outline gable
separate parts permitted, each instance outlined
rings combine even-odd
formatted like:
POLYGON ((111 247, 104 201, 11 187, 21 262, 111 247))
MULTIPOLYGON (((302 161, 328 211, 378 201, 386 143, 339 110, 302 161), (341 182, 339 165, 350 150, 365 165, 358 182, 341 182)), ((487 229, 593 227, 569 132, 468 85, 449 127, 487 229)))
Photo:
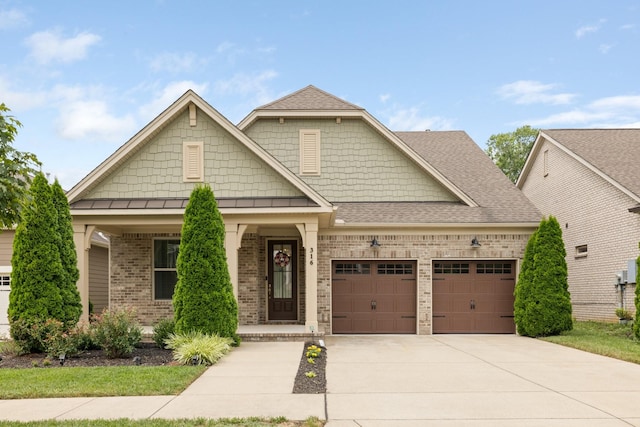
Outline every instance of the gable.
POLYGON ((189 112, 185 110, 177 116, 117 168, 101 178, 101 182, 86 195, 84 199, 135 198, 188 198, 197 182, 209 182, 218 198, 233 197, 237 198, 274 197, 303 197, 304 193, 287 181, 271 167, 210 117, 198 110, 196 126, 191 126, 189 112), (193 162, 185 161, 184 155, 189 153, 189 147, 197 147, 199 142, 202 147, 202 167, 204 175, 201 179, 189 179, 185 182, 185 166, 189 167, 193 162))
POLYGON ((452 192, 362 119, 342 117, 340 121, 333 118, 287 118, 283 120, 271 118, 262 118, 254 121, 243 131, 266 150, 272 154, 289 169, 331 202, 402 201, 455 202, 461 201, 452 192), (320 173, 312 175, 301 175, 300 130, 319 130, 320 140, 320 173))

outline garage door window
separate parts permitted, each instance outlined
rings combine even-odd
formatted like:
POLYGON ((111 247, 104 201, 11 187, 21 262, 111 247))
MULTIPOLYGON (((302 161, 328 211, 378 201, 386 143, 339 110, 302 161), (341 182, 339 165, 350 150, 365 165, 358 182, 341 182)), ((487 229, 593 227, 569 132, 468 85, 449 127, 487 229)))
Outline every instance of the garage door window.
POLYGON ((440 263, 436 262, 434 265, 434 274, 468 274, 470 270, 469 267, 470 263, 440 263))
POLYGON ((8 290, 10 285, 10 276, 8 275, 0 275, 0 290, 8 290))
POLYGON ((379 275, 400 275, 413 274, 413 264, 378 264, 377 271, 379 275))
POLYGON ((511 274, 512 270, 512 265, 509 263, 478 263, 476 271, 479 274, 511 274))
POLYGON ((336 263, 335 274, 370 274, 370 264, 352 263, 336 263))

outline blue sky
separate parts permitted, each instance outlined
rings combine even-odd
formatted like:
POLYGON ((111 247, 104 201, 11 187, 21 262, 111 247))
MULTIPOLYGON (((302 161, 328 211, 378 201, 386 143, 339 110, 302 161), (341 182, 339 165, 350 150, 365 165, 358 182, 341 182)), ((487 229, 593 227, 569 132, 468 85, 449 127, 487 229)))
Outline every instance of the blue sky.
POLYGON ((526 1, 429 0, 217 1, 22 1, 0 0, 0 99, 23 124, 15 144, 18 149, 35 153, 44 164, 43 170, 57 177, 68 190, 190 87, 235 124, 253 109, 310 84, 365 108, 391 130, 465 130, 483 149, 492 134, 512 131, 525 124, 541 128, 640 127, 640 0, 548 0, 526 1))

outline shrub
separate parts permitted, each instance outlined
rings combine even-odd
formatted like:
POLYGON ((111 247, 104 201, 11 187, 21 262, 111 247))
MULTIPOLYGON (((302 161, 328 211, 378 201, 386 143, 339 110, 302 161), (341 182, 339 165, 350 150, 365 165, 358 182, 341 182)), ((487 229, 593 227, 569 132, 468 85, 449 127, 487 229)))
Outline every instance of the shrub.
POLYGON ((76 325, 82 313, 82 307, 80 295, 76 286, 79 276, 79 271, 77 265, 77 256, 75 244, 73 239, 74 235, 70 210, 67 197, 57 179, 52 186, 53 203, 57 214, 56 231, 60 238, 57 241, 59 248, 60 261, 63 269, 63 274, 59 282, 57 283, 62 301, 60 320, 68 327, 72 327, 76 325))
POLYGON ((19 319, 12 322, 10 327, 12 336, 19 353, 20 354, 35 353, 39 353, 47 351, 47 338, 52 335, 61 334, 63 330, 63 323, 55 319, 19 319))
POLYGON ((172 334, 165 342, 167 348, 173 350, 173 359, 182 364, 198 364, 213 365, 229 351, 233 341, 231 338, 205 334, 199 331, 192 331, 182 334, 172 334))
MULTIPOLYGON (((634 334, 636 339, 640 340, 640 255, 636 260, 636 276, 635 299, 634 299, 636 311, 635 321, 633 327, 634 334)), ((639 245, 640 248, 640 242, 639 245)))
POLYGON ((153 331, 153 340, 159 348, 165 348, 165 342, 174 331, 175 327, 175 322, 173 318, 168 318, 160 321, 154 326, 153 331))
POLYGON ((100 315, 94 316, 91 325, 91 329, 94 341, 105 353, 108 358, 121 358, 130 356, 134 348, 142 340, 142 329, 138 324, 135 317, 135 312, 130 309, 123 309, 113 310, 105 309, 100 315))
POLYGON ((519 334, 535 337, 554 335, 573 329, 572 308, 568 289, 566 255, 561 229, 556 219, 551 216, 541 221, 538 231, 532 237, 533 243, 526 248, 533 252, 533 256, 525 254, 525 259, 519 279, 524 281, 516 286, 516 301, 514 305, 514 314, 519 334), (524 265, 527 260, 533 264, 524 265))
POLYGON ((234 295, 228 268, 224 244, 225 227, 212 190, 209 185, 201 185, 192 191, 189 202, 185 210, 180 246, 177 261, 177 271, 178 279, 173 297, 176 332, 182 334, 192 331, 198 331, 208 334, 232 338, 237 344, 240 340, 236 333, 238 322, 238 306, 234 295))
POLYGON ((633 318, 632 314, 628 310, 621 308, 617 308, 615 311, 616 316, 620 319, 623 320, 632 320, 633 318))
MULTIPOLYGON (((17 227, 13 244, 11 283, 11 291, 9 295, 8 317, 11 324, 19 320, 25 321, 30 326, 31 322, 39 322, 50 318, 62 320, 62 299, 58 285, 64 276, 64 272, 60 257, 59 248, 60 235, 57 231, 57 216, 51 188, 43 174, 39 173, 35 177, 29 190, 29 197, 21 213, 21 220, 17 227)), ((23 333, 26 326, 23 322, 10 330, 23 333)), ((21 336, 12 336, 22 340, 21 336)))

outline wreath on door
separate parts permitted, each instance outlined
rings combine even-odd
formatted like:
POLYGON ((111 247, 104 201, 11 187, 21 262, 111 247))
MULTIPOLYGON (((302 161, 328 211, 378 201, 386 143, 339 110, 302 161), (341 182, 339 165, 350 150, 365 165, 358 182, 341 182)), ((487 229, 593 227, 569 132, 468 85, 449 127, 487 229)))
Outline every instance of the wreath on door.
POLYGON ((278 266, 282 268, 283 268, 289 265, 290 261, 290 256, 283 252, 284 251, 280 251, 275 254, 274 259, 274 263, 278 266))

